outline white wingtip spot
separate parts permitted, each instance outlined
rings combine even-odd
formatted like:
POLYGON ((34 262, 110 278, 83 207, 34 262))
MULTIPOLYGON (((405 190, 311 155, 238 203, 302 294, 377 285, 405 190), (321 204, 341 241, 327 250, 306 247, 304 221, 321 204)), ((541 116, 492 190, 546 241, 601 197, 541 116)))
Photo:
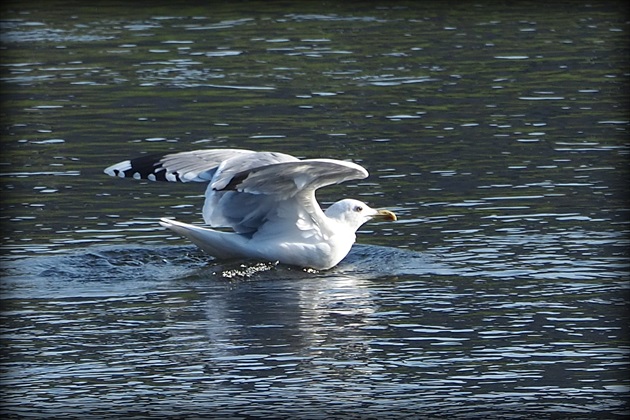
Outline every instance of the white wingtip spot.
POLYGON ((131 162, 128 160, 121 162, 108 167, 103 172, 110 176, 124 178, 125 176, 124 172, 131 169, 131 162))

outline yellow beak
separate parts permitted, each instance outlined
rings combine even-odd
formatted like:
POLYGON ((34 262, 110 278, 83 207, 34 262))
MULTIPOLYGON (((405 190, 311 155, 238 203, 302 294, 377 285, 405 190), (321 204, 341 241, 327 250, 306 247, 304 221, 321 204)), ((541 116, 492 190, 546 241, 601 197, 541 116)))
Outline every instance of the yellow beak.
POLYGON ((397 216, 392 212, 388 210, 383 209, 379 209, 381 210, 378 210, 376 215, 373 216, 374 219, 379 219, 391 221, 395 221, 397 220, 397 216))

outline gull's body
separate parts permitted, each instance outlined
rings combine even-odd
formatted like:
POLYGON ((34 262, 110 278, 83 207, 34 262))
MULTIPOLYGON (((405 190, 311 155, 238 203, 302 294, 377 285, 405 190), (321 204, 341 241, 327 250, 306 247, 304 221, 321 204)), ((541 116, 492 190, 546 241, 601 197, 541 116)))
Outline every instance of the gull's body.
POLYGON ((161 219, 160 224, 186 237, 207 253, 218 258, 253 258, 318 269, 327 269, 336 265, 347 255, 356 239, 355 232, 362 224, 375 217, 396 220, 395 215, 387 210, 375 210, 358 200, 346 199, 336 202, 324 212, 316 201, 315 192, 318 188, 348 180, 366 178, 369 174, 363 167, 350 162, 328 159, 314 159, 300 160, 287 154, 236 149, 216 149, 176 153, 163 156, 148 156, 121 162, 107 168, 104 172, 113 176, 176 182, 208 182, 203 210, 204 222, 214 228, 232 228, 229 232, 192 225, 168 219, 161 219))

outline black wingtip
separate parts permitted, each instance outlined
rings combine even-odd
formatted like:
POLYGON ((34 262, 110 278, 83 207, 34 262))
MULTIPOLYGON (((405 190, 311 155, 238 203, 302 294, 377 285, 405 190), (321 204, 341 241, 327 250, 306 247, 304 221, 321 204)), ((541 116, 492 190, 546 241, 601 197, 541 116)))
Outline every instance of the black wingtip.
POLYGON ((162 165, 163 154, 151 154, 124 161, 106 168, 105 173, 111 176, 126 178, 144 179, 154 181, 171 181, 169 182, 181 181, 177 172, 169 173, 162 165))

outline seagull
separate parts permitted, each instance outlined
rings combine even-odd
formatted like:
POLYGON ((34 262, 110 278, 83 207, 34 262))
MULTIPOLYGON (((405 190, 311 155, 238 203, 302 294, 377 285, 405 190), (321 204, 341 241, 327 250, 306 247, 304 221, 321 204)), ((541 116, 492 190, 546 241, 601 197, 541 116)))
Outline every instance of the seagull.
POLYGON ((245 258, 262 260, 320 270, 330 269, 346 257, 356 239, 356 231, 365 223, 374 219, 397 221, 396 215, 389 210, 372 208, 356 199, 341 199, 323 211, 315 198, 316 189, 350 180, 365 179, 369 172, 360 165, 346 161, 330 159, 300 159, 284 153, 233 149, 207 149, 160 155, 148 155, 120 162, 105 169, 104 173, 115 177, 174 182, 199 182, 208 183, 202 215, 209 228, 161 218, 159 224, 187 238, 205 252, 219 259, 245 258), (230 228, 230 232, 219 228, 230 228))

